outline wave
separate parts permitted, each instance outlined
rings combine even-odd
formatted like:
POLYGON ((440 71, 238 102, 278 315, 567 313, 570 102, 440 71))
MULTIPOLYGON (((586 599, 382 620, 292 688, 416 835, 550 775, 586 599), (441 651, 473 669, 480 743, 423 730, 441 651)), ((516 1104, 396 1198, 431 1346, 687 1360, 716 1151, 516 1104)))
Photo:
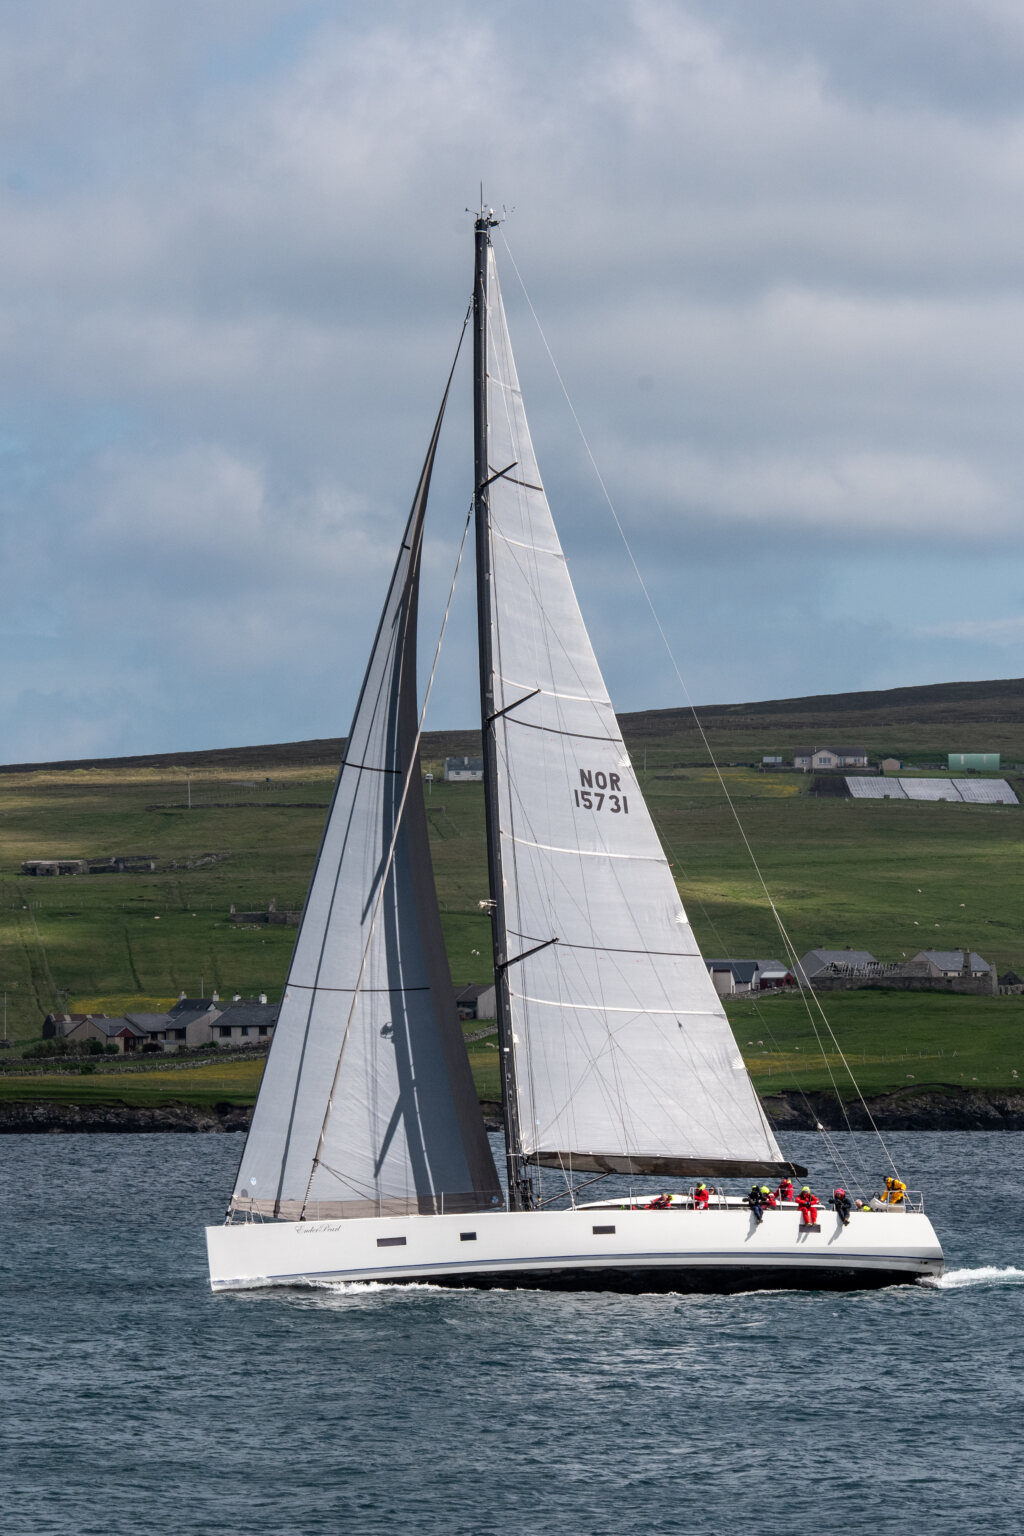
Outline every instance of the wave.
POLYGON ((984 1266, 974 1269, 965 1268, 947 1271, 940 1277, 926 1279, 923 1283, 933 1288, 946 1289, 958 1289, 976 1285, 1018 1285, 1024 1283, 1024 1270, 1011 1266, 984 1266))

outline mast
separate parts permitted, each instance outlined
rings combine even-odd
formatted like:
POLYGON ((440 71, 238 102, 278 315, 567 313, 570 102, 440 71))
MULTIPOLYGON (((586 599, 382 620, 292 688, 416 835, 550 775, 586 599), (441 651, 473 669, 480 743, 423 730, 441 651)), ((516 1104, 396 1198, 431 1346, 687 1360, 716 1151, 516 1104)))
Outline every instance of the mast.
POLYGON ((473 295, 474 491, 478 627, 486 829, 497 1018, 507 1165, 509 1210, 529 1209, 532 1204, 532 1182, 527 1176, 521 1141, 511 1007, 508 989, 504 887, 501 866, 495 705, 493 670, 489 485, 487 394, 488 270, 489 231, 499 223, 483 205, 475 224, 475 275, 473 295))

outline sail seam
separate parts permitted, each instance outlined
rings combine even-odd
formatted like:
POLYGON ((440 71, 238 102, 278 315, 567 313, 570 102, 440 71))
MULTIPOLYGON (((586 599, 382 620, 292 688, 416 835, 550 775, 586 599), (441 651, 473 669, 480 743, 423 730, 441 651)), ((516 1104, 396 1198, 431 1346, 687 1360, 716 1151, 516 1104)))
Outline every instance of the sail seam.
MULTIPOLYGON (((613 708, 611 700, 606 698, 602 699, 589 695, 580 695, 570 694, 542 686, 535 690, 542 696, 569 702, 580 702, 598 707, 613 708)), ((529 686, 517 679, 500 676, 503 687, 524 687, 529 686)), ((626 749, 621 737, 617 737, 616 740, 626 749)))
POLYGON ((519 1000, 545 1006, 567 1008, 584 1012, 629 1014, 638 1018, 657 1015, 675 1018, 680 1016, 712 1018, 718 1021, 722 1015, 705 1009, 656 1009, 645 1006, 635 1007, 623 1007, 615 1005, 578 1003, 555 999, 540 998, 532 995, 515 993, 519 1000))
POLYGON ((361 987, 330 987, 321 985, 317 983, 307 984, 289 980, 288 985, 288 990, 295 988, 311 992, 338 993, 353 993, 357 992, 361 995, 398 993, 402 994, 416 992, 431 991, 430 985, 411 987, 402 986, 383 988, 361 987))
POLYGON ((663 863, 665 858, 660 854, 651 854, 647 855, 626 853, 615 853, 604 850, 596 850, 576 849, 541 843, 524 838, 514 833, 502 829, 502 836, 517 844, 545 851, 569 855, 575 857, 599 857, 620 860, 663 863))
POLYGON ((493 532, 505 544, 528 550, 535 554, 542 555, 547 555, 566 563, 566 557, 562 549, 546 549, 538 545, 515 539, 494 527, 493 532))

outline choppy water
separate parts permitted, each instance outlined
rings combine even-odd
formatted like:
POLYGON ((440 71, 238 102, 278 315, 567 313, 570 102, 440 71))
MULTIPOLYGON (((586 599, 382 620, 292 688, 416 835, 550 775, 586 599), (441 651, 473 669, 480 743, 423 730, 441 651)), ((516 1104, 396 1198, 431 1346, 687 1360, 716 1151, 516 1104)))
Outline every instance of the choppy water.
MULTIPOLYGON (((849 1294, 766 1293, 730 1298, 638 1297, 366 1287, 211 1296, 206 1285, 202 1224, 220 1218, 241 1144, 235 1136, 59 1136, 0 1138, 3 1165, 0 1417, 0 1525, 8 1536, 207 1536, 299 1536, 342 1531, 348 1536, 626 1536, 839 1533, 1017 1533, 1023 1528, 1021 1454, 1024 1311, 1023 1136, 921 1133, 889 1138, 913 1185, 923 1187, 950 1266, 941 1285, 849 1294)), ((790 1136, 786 1149, 828 1178, 815 1138, 790 1136)))

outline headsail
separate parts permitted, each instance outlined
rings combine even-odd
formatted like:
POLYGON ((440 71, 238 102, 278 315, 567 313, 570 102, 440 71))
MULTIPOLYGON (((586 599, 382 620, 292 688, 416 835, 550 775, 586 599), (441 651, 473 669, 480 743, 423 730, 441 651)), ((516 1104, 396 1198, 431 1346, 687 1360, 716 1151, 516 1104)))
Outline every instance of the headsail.
POLYGON ((522 1151, 530 1161, 569 1168, 643 1172, 772 1173, 785 1165, 704 965, 636 779, 580 612, 534 456, 501 301, 493 250, 488 250, 487 382, 489 551, 494 748, 503 931, 498 937, 510 1016, 522 1151))
POLYGON ((416 738, 416 618, 424 513, 443 411, 442 403, 401 547, 347 744, 288 977, 281 1011, 232 1200, 232 1209, 288 1219, 484 1209, 500 1204, 500 1191, 458 1022, 434 889, 416 738))

